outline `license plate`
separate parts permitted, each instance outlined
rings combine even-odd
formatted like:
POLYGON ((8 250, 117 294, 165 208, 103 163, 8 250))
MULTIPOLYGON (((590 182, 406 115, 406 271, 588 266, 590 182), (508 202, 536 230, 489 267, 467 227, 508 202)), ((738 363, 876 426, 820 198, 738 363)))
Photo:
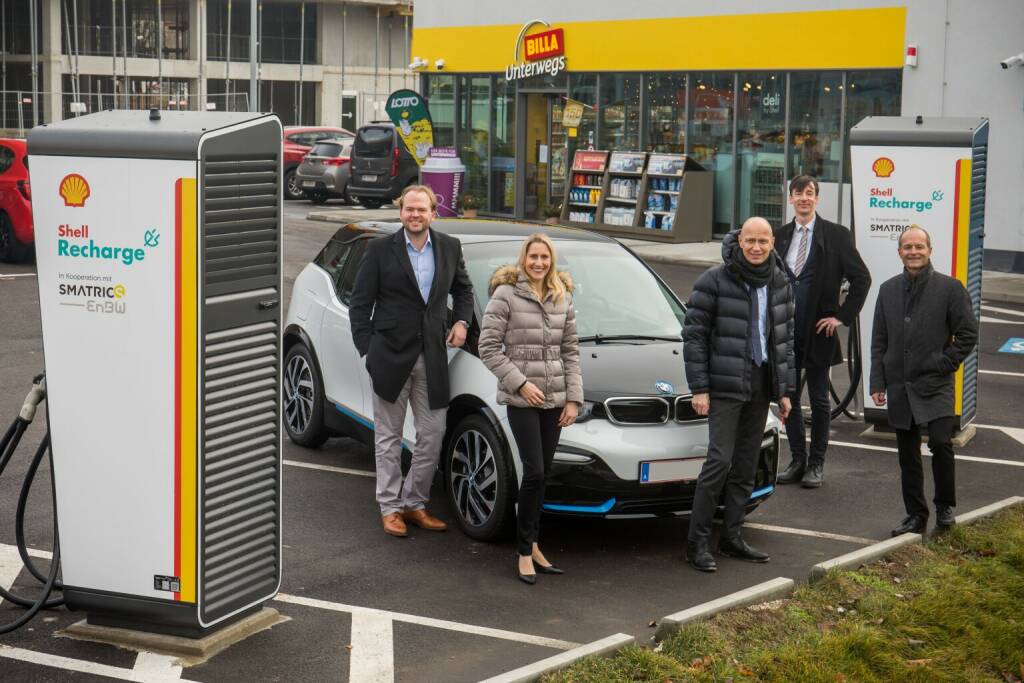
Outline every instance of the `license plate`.
POLYGON ((688 458, 682 459, 647 461, 640 463, 639 484, 650 484, 696 480, 700 472, 704 458, 688 458))
POLYGON ((376 182, 378 176, 376 175, 363 175, 359 178, 364 182, 376 182))
POLYGON ((315 188, 316 186, 316 182, 314 181, 305 181, 302 183, 303 187, 315 188))

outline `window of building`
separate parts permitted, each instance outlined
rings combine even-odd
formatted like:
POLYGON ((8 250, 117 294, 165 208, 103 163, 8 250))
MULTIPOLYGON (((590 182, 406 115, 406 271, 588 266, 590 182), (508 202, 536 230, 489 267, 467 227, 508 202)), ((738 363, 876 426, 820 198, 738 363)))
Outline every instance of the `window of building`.
MULTIPOLYGON (((283 81, 270 81, 264 80, 259 82, 259 111, 269 111, 278 115, 284 125, 304 125, 308 126, 317 125, 316 94, 317 83, 311 82, 283 81)), ((243 87, 243 92, 249 90, 247 81, 243 87)))
MULTIPOLYGON (((224 79, 207 78, 207 87, 206 106, 215 111, 224 111, 245 112, 249 110, 248 90, 250 85, 249 80, 233 79, 229 82, 224 79)), ((260 89, 268 87, 268 82, 260 82, 260 89)), ((287 125, 282 118, 282 123, 287 125)))
POLYGON ((490 76, 459 76, 459 99, 456 107, 458 127, 457 142, 462 163, 467 167, 465 186, 465 191, 485 200, 487 196, 487 175, 489 170, 490 124, 492 105, 490 94, 490 76))
POLYGON ((61 2, 62 29, 70 28, 70 35, 61 34, 61 52, 91 56, 112 55, 115 49, 119 57, 124 54, 134 58, 157 58, 161 46, 164 59, 189 59, 189 0, 164 0, 158 5, 157 0, 129 0, 126 4, 116 3, 116 9, 107 0, 77 0, 76 4, 61 2))
POLYGON ((686 96, 687 74, 652 74, 645 79, 647 120, 645 151, 668 153, 683 153, 685 149, 686 119, 686 96))
POLYGON ((72 110, 71 104, 75 101, 82 103, 85 109, 84 113, 91 113, 108 109, 148 109, 197 110, 198 104, 190 89, 191 80, 165 78, 161 81, 155 78, 129 77, 126 87, 124 77, 114 79, 109 76, 81 75, 77 84, 78 92, 76 101, 74 78, 71 74, 63 74, 63 118, 71 118, 76 115, 72 110))
POLYGON ((845 141, 847 152, 845 156, 844 182, 851 182, 849 146, 849 130, 868 116, 899 116, 901 108, 902 75, 900 71, 887 70, 885 71, 865 71, 849 72, 847 76, 846 94, 845 141))
POLYGON ((569 138, 569 163, 571 167, 574 150, 580 149, 597 149, 596 130, 597 82, 597 74, 571 73, 568 80, 568 98, 585 104, 580 124, 577 128, 577 136, 569 138))
POLYGON ((790 87, 790 169, 789 178, 802 174, 812 175, 822 182, 839 182, 841 172, 842 144, 843 133, 841 125, 843 73, 839 72, 798 72, 791 74, 790 87))
POLYGON ((216 60, 247 61, 249 57, 250 17, 250 3, 246 1, 207 0, 207 59, 216 60))
POLYGON ((261 61, 272 63, 297 63, 302 62, 308 64, 317 63, 317 16, 318 4, 314 2, 279 4, 262 3, 261 41, 260 57, 261 61))
POLYGON ((640 106, 640 82, 641 78, 639 74, 606 74, 601 74, 599 117, 600 115, 598 149, 607 150, 639 150, 640 106))
POLYGON ((724 234, 731 229, 733 222, 734 176, 733 119, 735 73, 691 73, 689 109, 689 145, 692 156, 714 175, 713 216, 713 233, 724 234))
POLYGON ((503 76, 498 76, 494 78, 493 91, 494 95, 492 115, 491 192, 490 212, 508 214, 514 214, 515 190, 515 118, 516 87, 514 82, 507 82, 503 76))
POLYGON ((737 191, 739 202, 737 224, 752 216, 760 216, 766 219, 776 228, 784 224, 786 203, 785 188, 785 73, 741 73, 738 77, 739 89, 737 96, 737 191))
POLYGON ((433 126, 434 146, 454 146, 455 100, 455 75, 448 75, 432 74, 424 78, 426 81, 424 89, 433 126))
MULTIPOLYGON (((31 54, 31 43, 30 0, 6 0, 2 7, 3 30, 7 54, 31 54)), ((36 45, 37 54, 42 54, 42 2, 36 2, 36 21, 35 25, 37 34, 36 45)))

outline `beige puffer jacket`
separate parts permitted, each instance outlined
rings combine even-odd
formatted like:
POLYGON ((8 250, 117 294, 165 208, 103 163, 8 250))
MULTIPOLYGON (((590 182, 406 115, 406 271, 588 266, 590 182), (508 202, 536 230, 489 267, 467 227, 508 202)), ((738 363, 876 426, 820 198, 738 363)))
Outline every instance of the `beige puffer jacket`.
POLYGON ((482 362, 498 379, 498 403, 520 407, 530 407, 518 390, 529 380, 545 394, 544 408, 563 407, 567 401, 583 404, 583 395, 576 327, 571 295, 573 287, 569 273, 557 272, 569 293, 557 304, 551 295, 540 301, 517 266, 505 266, 494 272, 490 282, 491 297, 485 312, 478 347, 482 362))

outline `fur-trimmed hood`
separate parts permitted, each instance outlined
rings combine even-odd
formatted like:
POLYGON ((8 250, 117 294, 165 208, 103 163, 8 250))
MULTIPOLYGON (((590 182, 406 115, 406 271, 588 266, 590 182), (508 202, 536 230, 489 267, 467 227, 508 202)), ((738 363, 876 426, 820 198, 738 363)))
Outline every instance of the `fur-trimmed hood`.
MULTIPOLYGON (((515 286, 520 278, 526 279, 526 275, 522 273, 517 265, 508 265, 499 267, 492 275, 489 284, 489 295, 493 295, 494 291, 501 285, 506 284, 515 286)), ((574 286, 571 276, 567 271, 556 271, 557 275, 562 282, 568 292, 572 293, 574 286)))

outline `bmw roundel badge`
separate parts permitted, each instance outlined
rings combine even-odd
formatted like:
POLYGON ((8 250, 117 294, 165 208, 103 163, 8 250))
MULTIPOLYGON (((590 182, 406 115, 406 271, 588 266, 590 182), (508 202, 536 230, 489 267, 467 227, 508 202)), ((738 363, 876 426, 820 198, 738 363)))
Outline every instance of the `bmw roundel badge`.
POLYGON ((666 381, 662 380, 657 380, 655 383, 655 388, 659 393, 664 394, 670 394, 674 393, 674 388, 672 384, 666 381))

